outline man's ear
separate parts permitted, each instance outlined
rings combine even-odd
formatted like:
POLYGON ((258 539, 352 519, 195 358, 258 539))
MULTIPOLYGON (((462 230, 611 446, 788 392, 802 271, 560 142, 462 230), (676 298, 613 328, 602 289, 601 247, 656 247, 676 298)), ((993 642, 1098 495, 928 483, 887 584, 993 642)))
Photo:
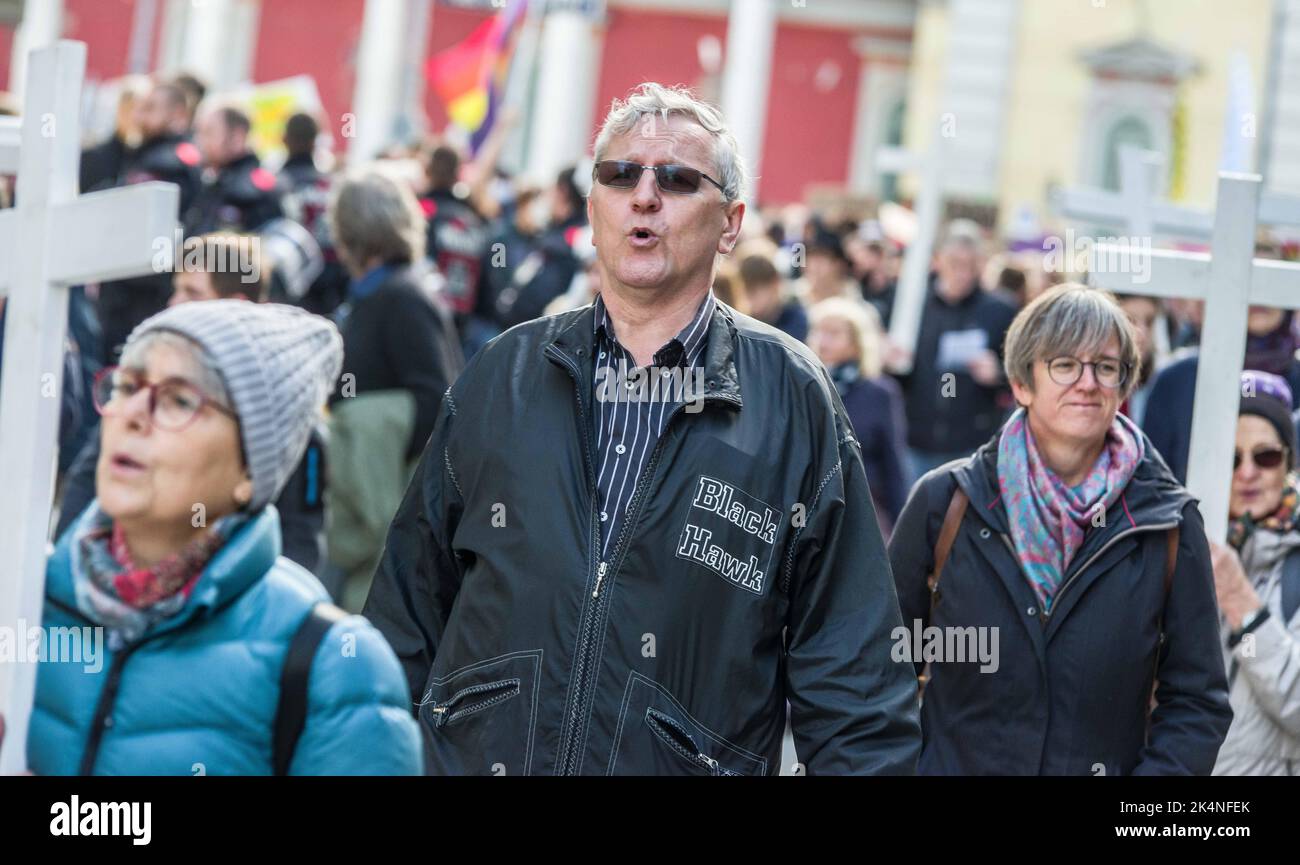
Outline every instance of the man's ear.
POLYGON ((724 210, 726 225, 718 243, 717 252, 724 254, 730 254, 737 244, 745 210, 744 201, 736 200, 727 205, 724 210))

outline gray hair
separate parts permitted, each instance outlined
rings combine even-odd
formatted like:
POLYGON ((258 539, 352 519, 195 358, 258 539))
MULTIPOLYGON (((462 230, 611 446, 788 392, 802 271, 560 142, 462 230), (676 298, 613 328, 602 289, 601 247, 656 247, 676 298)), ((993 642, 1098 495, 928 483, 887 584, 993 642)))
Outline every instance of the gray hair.
POLYGON ((1112 337, 1119 345, 1119 360, 1127 365, 1128 373, 1120 398, 1128 397, 1135 386, 1141 366, 1136 337, 1131 323, 1111 293, 1076 283, 1066 283, 1047 290, 1018 313, 1006 333, 1004 368, 1009 379, 1032 390, 1034 383, 1033 366, 1037 360, 1048 360, 1058 356, 1100 351, 1112 337))
POLYGON ((378 259, 385 264, 411 264, 424 258, 426 238, 426 221, 415 195, 406 184, 378 165, 369 165, 347 175, 331 195, 327 214, 328 224, 336 246, 354 267, 364 267, 371 259, 378 259))
POLYGON ((654 82, 640 84, 625 100, 615 99, 595 139, 594 156, 596 161, 603 160, 612 138, 632 131, 644 116, 660 115, 665 122, 673 115, 684 117, 704 128, 713 138, 717 177, 727 203, 743 198, 747 194, 749 178, 735 138, 718 109, 696 98, 688 88, 680 86, 670 88, 654 82))
POLYGON ((146 369, 148 355, 157 347, 172 348, 188 359, 192 372, 186 377, 208 397, 235 411, 222 375, 215 361, 206 349, 196 342, 178 333, 162 330, 152 330, 127 343, 123 349, 119 364, 123 368, 138 370, 146 369))

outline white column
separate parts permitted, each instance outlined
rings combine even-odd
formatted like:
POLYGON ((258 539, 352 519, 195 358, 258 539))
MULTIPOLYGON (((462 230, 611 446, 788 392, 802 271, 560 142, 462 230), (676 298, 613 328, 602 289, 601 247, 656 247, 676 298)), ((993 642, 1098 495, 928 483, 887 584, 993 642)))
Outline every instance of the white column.
POLYGON ((64 7, 63 0, 25 0, 21 22, 14 33, 11 50, 11 62, 8 89, 10 93, 21 94, 25 92, 25 70, 28 54, 32 50, 50 45, 59 39, 62 31, 64 7))
POLYGON ((361 39, 357 57, 356 80, 352 110, 355 117, 355 136, 349 148, 349 156, 353 162, 362 162, 374 158, 389 141, 401 110, 403 46, 406 42, 405 28, 408 18, 405 0, 366 0, 361 39))
MULTIPOLYGON (((772 58, 776 26, 776 8, 773 0, 732 0, 728 23, 722 86, 722 108, 727 122, 735 136, 751 177, 761 176, 762 147, 770 85, 772 58)), ((751 191, 751 197, 757 198, 757 188, 751 191)))
POLYGON ((192 2, 185 4, 183 32, 178 63, 179 67, 198 76, 213 91, 218 91, 235 82, 231 81, 229 73, 234 11, 234 0, 204 0, 198 3, 192 2))
POLYGON ((598 46, 592 21, 580 12, 569 10, 547 11, 542 27, 536 98, 532 114, 531 141, 527 172, 534 181, 552 183, 558 171, 584 157, 589 147, 598 70, 598 46))

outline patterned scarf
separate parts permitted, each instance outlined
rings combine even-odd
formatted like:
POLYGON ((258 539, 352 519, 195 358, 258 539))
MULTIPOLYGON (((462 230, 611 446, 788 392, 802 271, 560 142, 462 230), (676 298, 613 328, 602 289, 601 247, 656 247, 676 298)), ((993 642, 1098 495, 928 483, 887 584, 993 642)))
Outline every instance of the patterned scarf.
POLYGON ((1300 528, 1300 507, 1298 507, 1300 479, 1295 473, 1289 473, 1286 478, 1278 508, 1268 516, 1257 520, 1251 517, 1248 512, 1230 521, 1227 539, 1230 545, 1239 552, 1256 529, 1261 528, 1279 534, 1284 534, 1300 528))
POLYGON ((77 607, 91 620, 103 625, 122 643, 134 643, 153 625, 179 612, 184 606, 208 562, 249 516, 240 511, 223 517, 183 548, 150 568, 141 568, 132 563, 121 529, 96 504, 91 504, 92 512, 72 545, 71 569, 77 607))
POLYGON ((1002 500, 1008 516, 1014 548, 1045 613, 1049 612, 1058 586, 1073 557, 1083 543, 1085 532, 1100 509, 1103 514, 1121 495, 1145 453, 1142 436, 1130 419, 1118 413, 1107 432, 1102 451, 1086 479, 1072 488, 1045 464, 1038 450, 1023 408, 1017 410, 1004 426, 999 439, 997 471, 1002 500))
POLYGON ((1260 370, 1285 377, 1292 363, 1297 347, 1297 340, 1293 330, 1294 313, 1287 311, 1278 327, 1270 333, 1260 336, 1248 334, 1247 340, 1245 369, 1260 370))

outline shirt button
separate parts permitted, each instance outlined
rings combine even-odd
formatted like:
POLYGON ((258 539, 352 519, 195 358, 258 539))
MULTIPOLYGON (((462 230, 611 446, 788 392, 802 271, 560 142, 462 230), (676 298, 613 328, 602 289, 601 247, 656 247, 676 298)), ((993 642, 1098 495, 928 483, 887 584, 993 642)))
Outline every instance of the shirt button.
POLYGON ((615 447, 616 453, 621 454, 625 453, 626 449, 624 445, 620 443, 615 447))
POLYGON ((980 532, 980 537, 983 539, 988 539, 991 534, 989 528, 983 528, 980 532))
POLYGON ((1031 607, 1027 608, 1027 615, 1033 616, 1037 614, 1037 611, 1035 607, 1031 606, 1031 607))
POLYGON ((606 512, 604 511, 603 510, 600 514, 600 518, 602 522, 607 521, 608 516, 606 512))
POLYGON ((671 370, 666 368, 662 370, 661 374, 664 378, 671 376, 671 370))
POLYGON ((606 352, 602 351, 598 354, 600 359, 604 359, 606 356, 606 352))

